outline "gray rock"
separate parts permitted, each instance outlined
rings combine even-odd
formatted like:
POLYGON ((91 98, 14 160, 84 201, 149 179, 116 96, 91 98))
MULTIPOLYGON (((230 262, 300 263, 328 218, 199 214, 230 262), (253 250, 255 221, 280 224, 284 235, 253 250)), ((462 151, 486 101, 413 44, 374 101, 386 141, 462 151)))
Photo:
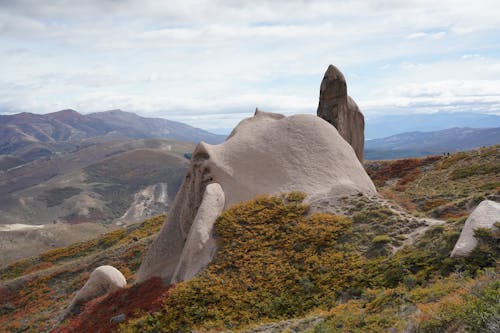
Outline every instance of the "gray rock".
POLYGON ((455 257, 468 256, 474 249, 477 246, 478 242, 474 235, 474 230, 480 228, 493 229, 495 223, 500 221, 500 203, 488 200, 483 200, 476 208, 467 219, 464 226, 451 254, 451 257, 455 257))
POLYGON ((126 285, 126 280, 122 273, 114 267, 107 265, 96 268, 91 274, 89 278, 83 287, 77 293, 69 307, 69 311, 78 310, 78 306, 98 297, 125 287, 126 285))
POLYGON ((120 314, 111 318, 110 321, 111 324, 121 323, 125 321, 126 319, 126 315, 123 313, 120 314))
POLYGON ((339 133, 353 148, 359 160, 362 162, 364 154, 364 117, 354 100, 347 94, 347 87, 345 78, 338 68, 330 64, 321 83, 320 90, 320 97, 317 111, 317 115, 331 124, 337 129, 339 133))
POLYGON ((211 183, 206 187, 203 199, 196 216, 191 227, 185 244, 178 264, 173 276, 171 283, 173 284, 187 280, 194 276, 208 265, 215 255, 216 249, 216 241, 213 234, 213 228, 215 220, 219 216, 223 209, 225 200, 223 191, 221 187, 218 183, 211 183))

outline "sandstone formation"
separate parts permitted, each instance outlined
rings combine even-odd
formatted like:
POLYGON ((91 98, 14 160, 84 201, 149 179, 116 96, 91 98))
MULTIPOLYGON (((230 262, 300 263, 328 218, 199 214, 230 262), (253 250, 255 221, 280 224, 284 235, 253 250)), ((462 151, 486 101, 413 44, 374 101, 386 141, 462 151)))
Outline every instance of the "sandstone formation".
POLYGON ((161 276, 165 283, 181 281, 198 273, 212 258, 215 245, 212 228, 215 219, 221 211, 238 202, 248 200, 260 194, 273 194, 291 191, 304 191, 308 196, 308 201, 312 203, 317 199, 336 198, 347 195, 362 193, 369 195, 377 194, 375 187, 363 168, 352 148, 339 134, 335 128, 319 117, 308 115, 296 115, 288 117, 278 114, 257 111, 253 117, 243 120, 233 131, 226 141, 219 145, 211 145, 201 142, 196 148, 192 156, 190 168, 176 197, 166 222, 145 257, 139 270, 137 281, 141 282, 155 276, 161 276))
POLYGON ((484 200, 478 205, 467 219, 458 240, 455 245, 451 255, 453 257, 468 256, 474 249, 477 245, 478 241, 474 236, 474 230, 480 228, 493 229, 495 223, 500 221, 500 203, 488 200, 484 200))
POLYGON ((345 78, 338 68, 330 64, 321 83, 320 90, 320 97, 317 111, 317 115, 331 124, 337 129, 339 133, 353 148, 359 160, 362 162, 364 154, 364 117, 354 100, 347 94, 347 87, 345 78))
POLYGON ((216 243, 213 234, 213 226, 216 219, 223 210, 225 201, 224 197, 224 193, 221 187, 218 183, 211 183, 206 187, 203 199, 195 218, 191 227, 178 264, 171 282, 175 283, 189 279, 195 275, 209 264, 216 252, 216 243))
POLYGON ((112 292, 125 287, 127 283, 125 278, 121 272, 112 266, 105 265, 97 268, 91 273, 89 279, 82 288, 77 293, 69 307, 69 311, 73 310, 78 306, 107 293, 112 292))

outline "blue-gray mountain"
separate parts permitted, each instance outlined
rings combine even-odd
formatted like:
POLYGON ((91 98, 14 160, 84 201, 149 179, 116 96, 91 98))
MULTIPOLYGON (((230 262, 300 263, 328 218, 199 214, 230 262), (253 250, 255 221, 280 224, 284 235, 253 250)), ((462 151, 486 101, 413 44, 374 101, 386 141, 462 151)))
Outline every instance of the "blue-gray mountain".
POLYGON ((415 114, 393 115, 385 115, 377 117, 368 117, 366 120, 365 139, 373 139, 382 138, 402 133, 418 131, 425 132, 437 131, 457 127, 482 128, 491 128, 500 127, 500 116, 492 114, 482 114, 470 112, 438 112, 430 114, 415 114))
POLYGON ((373 160, 378 159, 388 159, 412 157, 441 154, 446 153, 473 149, 479 147, 500 144, 500 127, 492 128, 462 128, 457 127, 449 129, 431 132, 411 132, 394 135, 384 138, 365 141, 365 159, 373 160))

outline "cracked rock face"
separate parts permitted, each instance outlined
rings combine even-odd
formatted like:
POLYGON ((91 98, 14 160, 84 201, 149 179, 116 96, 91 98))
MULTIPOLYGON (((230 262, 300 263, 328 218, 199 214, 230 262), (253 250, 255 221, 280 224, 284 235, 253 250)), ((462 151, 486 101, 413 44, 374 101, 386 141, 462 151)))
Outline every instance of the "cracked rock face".
POLYGON ((238 202, 245 201, 261 194, 277 194, 282 192, 299 191, 305 192, 308 196, 306 200, 311 203, 315 201, 361 193, 368 195, 376 194, 375 186, 366 173, 350 145, 340 136, 336 129, 321 118, 311 115, 297 115, 286 117, 280 114, 262 112, 257 110, 254 117, 243 120, 233 131, 226 141, 219 145, 210 145, 202 142, 195 148, 189 170, 175 200, 165 223, 144 259, 138 273, 138 283, 158 275, 167 283, 174 283, 190 278, 203 269, 215 255, 215 247, 213 226, 216 218, 223 210, 238 202))
POLYGON ((345 78, 338 68, 330 64, 321 83, 320 90, 320 97, 317 111, 317 115, 325 120, 334 126, 342 137, 351 145, 360 161, 363 162, 364 150, 364 117, 354 100, 347 94, 347 86, 345 78))
POLYGON ((480 228, 493 229, 496 222, 500 222, 500 203, 489 200, 484 200, 478 205, 467 219, 464 226, 451 254, 451 257, 463 257, 469 256, 476 246, 477 246, 478 242, 474 235, 474 230, 480 228))

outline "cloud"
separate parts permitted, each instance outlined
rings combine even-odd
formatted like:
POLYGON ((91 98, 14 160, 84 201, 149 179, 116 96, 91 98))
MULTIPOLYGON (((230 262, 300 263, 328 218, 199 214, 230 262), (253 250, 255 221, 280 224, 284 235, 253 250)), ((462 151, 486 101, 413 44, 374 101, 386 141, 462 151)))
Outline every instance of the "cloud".
POLYGON ((363 101, 359 104, 373 114, 390 111, 398 113, 404 113, 404 111, 417 112, 427 112, 448 111, 457 112, 466 111, 468 112, 475 111, 479 113, 491 113, 500 114, 500 80, 448 80, 444 81, 440 81, 421 83, 410 83, 399 86, 386 92, 385 96, 376 100, 363 101))
POLYGON ((368 114, 380 112, 427 112, 443 108, 493 113, 498 104, 497 83, 500 79, 500 50, 494 46, 500 44, 500 7, 492 0, 395 1, 262 1, 203 1, 105 0, 69 1, 3 0, 0 4, 0 61, 3 65, 0 86, 0 112, 26 111, 47 112, 69 107, 87 112, 118 108, 185 121, 198 126, 212 128, 224 126, 231 127, 242 117, 250 115, 255 107, 286 113, 314 113, 317 106, 319 83, 328 64, 333 63, 340 67, 348 79, 349 92, 368 114))
POLYGON ((417 39, 428 38, 434 40, 442 39, 446 34, 446 32, 444 31, 440 31, 436 32, 429 32, 431 33, 425 32, 419 32, 413 33, 407 36, 406 35, 406 39, 417 39))

